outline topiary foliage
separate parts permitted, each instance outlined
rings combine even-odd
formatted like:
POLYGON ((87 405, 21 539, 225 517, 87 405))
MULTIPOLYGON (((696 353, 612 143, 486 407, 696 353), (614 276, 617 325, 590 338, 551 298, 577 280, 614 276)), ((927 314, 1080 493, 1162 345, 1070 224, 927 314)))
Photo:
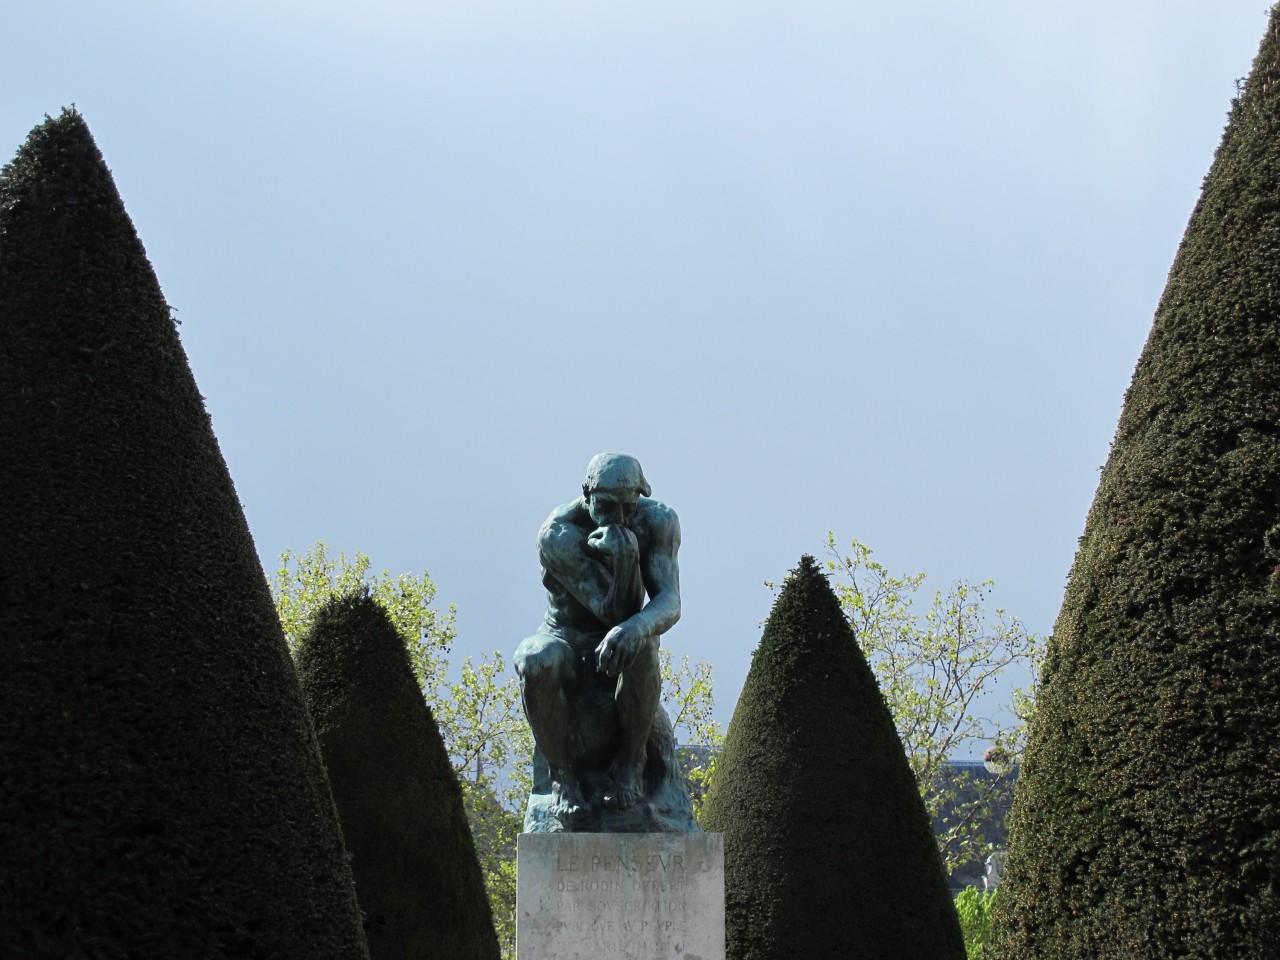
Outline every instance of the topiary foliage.
POLYGON ((0 567, 0 956, 172 958, 182 957, 344 958, 366 956, 351 879, 322 762, 246 523, 161 291, 107 169, 80 115, 67 111, 36 128, 0 180, 0 567))
POLYGON ((415 680, 405 643, 384 608, 366 590, 330 599, 318 610, 297 651, 298 673, 329 773, 353 869, 372 960, 497 960, 499 950, 483 879, 465 813, 461 791, 436 723, 415 680))
POLYGON ((996 916, 1004 931, 999 955, 1006 958, 1274 958, 1280 930, 1280 559, 1266 541, 1280 519, 1280 18, 1274 13, 1252 73, 1237 103, 1179 251, 1127 396, 1111 453, 1089 515, 1043 671, 1037 710, 1012 815, 1009 859, 996 916))
POLYGON ((829 957, 906 960, 962 960, 962 937, 926 812, 886 704, 829 584, 812 557, 805 556, 784 583, 766 625, 729 728, 703 816, 704 828, 725 834, 726 955, 734 960, 829 957))

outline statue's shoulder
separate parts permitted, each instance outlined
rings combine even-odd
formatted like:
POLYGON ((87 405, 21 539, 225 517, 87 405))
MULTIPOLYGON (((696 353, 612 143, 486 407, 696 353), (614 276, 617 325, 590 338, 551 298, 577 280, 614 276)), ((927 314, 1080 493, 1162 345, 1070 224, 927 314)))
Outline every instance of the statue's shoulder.
POLYGON ((678 545, 680 538, 680 528, 678 516, 673 508, 658 500, 641 496, 633 525, 642 526, 651 540, 672 541, 678 545))
POLYGON ((538 531, 537 540, 540 551, 552 549, 568 540, 572 540, 576 546, 577 542, 585 537, 587 532, 583 527, 582 518, 587 515, 583 498, 578 498, 573 501, 556 507, 548 516, 538 531))
POLYGON ((648 522, 658 524, 678 523, 678 517, 674 509, 661 501, 648 497, 640 497, 638 505, 637 513, 645 517, 648 522))

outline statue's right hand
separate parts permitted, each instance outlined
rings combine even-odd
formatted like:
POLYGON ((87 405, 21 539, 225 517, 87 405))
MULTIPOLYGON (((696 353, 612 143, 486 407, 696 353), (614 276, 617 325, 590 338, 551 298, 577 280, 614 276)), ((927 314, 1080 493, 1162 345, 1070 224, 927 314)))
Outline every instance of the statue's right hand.
POLYGON ((633 532, 626 527, 619 524, 613 524, 595 529, 587 538, 587 548, 594 552, 612 557, 628 551, 638 557, 639 551, 638 540, 633 532))
POLYGON ((650 637, 634 624, 623 623, 609 630, 595 651, 598 672, 613 677, 629 668, 639 654, 643 646, 650 641, 650 637))

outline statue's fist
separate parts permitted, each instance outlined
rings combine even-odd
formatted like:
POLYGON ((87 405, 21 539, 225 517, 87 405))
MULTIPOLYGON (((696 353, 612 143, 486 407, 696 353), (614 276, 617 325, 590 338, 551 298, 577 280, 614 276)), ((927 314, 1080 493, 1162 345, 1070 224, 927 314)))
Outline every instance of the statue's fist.
POLYGON ((631 530, 619 524, 612 524, 595 529, 587 538, 587 548, 593 552, 612 558, 621 555, 630 554, 637 557, 639 553, 638 539, 631 530))

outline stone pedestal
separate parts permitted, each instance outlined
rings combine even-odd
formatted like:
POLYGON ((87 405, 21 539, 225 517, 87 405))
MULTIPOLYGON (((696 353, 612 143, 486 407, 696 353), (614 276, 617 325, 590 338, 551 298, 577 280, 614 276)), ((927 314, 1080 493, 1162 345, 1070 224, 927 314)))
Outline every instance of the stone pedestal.
POLYGON ((526 833, 519 836, 517 891, 517 960, 725 960, 723 835, 702 833, 674 834, 526 833))

